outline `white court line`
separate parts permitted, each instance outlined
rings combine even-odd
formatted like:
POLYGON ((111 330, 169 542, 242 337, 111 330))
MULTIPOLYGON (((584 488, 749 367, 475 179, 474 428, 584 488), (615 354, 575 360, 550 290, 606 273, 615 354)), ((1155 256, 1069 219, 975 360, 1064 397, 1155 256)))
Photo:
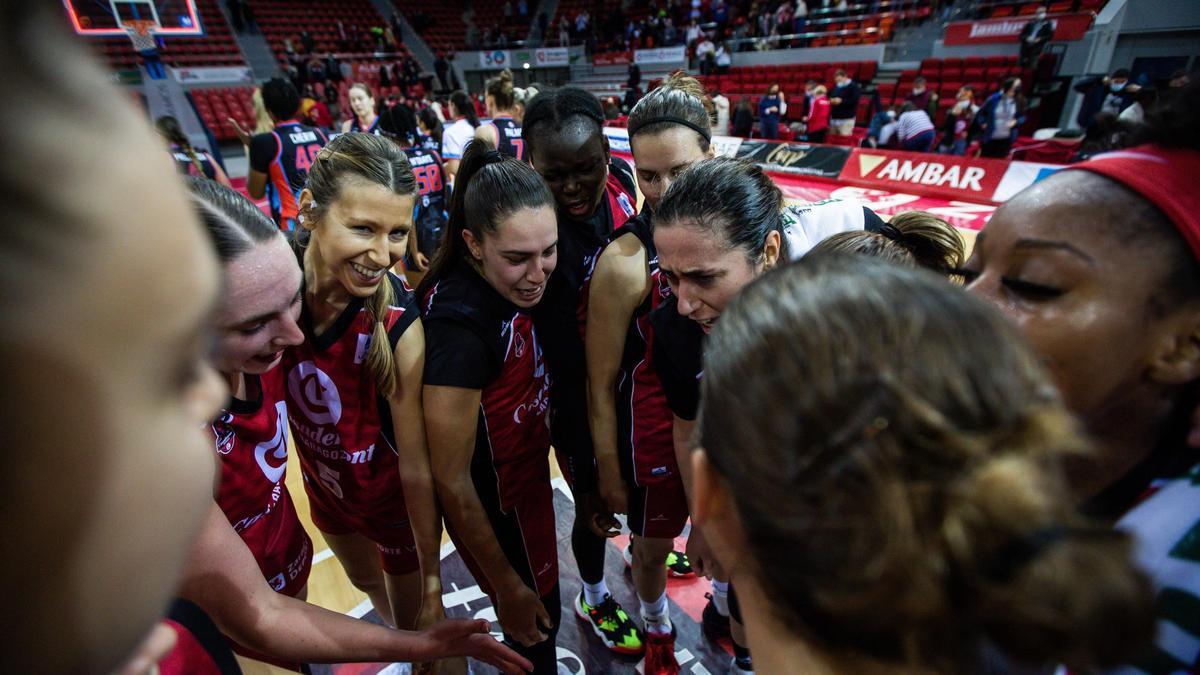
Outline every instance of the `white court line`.
POLYGON ((334 556, 332 549, 326 548, 315 554, 313 558, 312 565, 314 566, 334 556))

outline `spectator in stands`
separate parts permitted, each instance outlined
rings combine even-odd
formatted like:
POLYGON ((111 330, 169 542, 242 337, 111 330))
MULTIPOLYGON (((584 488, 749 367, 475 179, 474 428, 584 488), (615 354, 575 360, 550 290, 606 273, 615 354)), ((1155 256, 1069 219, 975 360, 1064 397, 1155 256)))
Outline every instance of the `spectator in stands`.
POLYGON ((1135 102, 1118 115, 1118 119, 1124 123, 1135 126, 1145 124, 1145 115, 1154 108, 1158 100, 1158 91, 1152 87, 1142 87, 1135 93, 1135 102))
POLYGON ((340 65, 337 59, 332 52, 327 52, 325 59, 325 77, 330 81, 335 82, 341 82, 343 78, 340 65))
POLYGON ((315 48, 315 41, 314 39, 307 29, 301 31, 299 38, 303 54, 311 54, 315 48))
POLYGON ((341 124, 342 119, 342 115, 339 92, 338 88, 332 79, 326 81, 324 93, 325 95, 325 103, 329 111, 333 124, 334 128, 341 124))
POLYGON ((1035 19, 1025 25, 1020 35, 1020 51, 1019 62, 1022 69, 1028 69, 1034 67, 1046 44, 1052 39, 1054 31, 1053 23, 1047 19, 1047 11, 1045 7, 1039 7, 1035 15, 1035 19))
POLYGON ((910 102, 917 108, 924 111, 931 117, 935 114, 937 105, 938 96, 927 87, 926 79, 919 75, 914 81, 913 87, 910 93, 906 98, 906 102, 910 102))
MULTIPOLYGON (((805 0, 796 0, 793 12, 793 33, 804 33, 806 29, 809 9, 805 0)), ((801 47, 806 40, 801 39, 801 47)))
POLYGON ((920 152, 927 152, 932 149, 936 134, 934 125, 928 114, 910 101, 904 104, 898 117, 896 134, 902 150, 920 152))
POLYGON ((897 112, 895 106, 887 107, 879 106, 877 111, 870 120, 866 138, 864 142, 866 146, 871 148, 886 147, 888 143, 894 136, 897 112))
POLYGON ((305 85, 302 95, 300 111, 301 120, 304 124, 317 127, 327 131, 333 130, 333 122, 331 114, 324 102, 318 98, 312 85, 305 85))
POLYGON ((822 143, 826 142, 830 122, 831 106, 827 93, 826 86, 818 84, 813 90, 810 112, 805 118, 806 126, 806 137, 808 141, 815 143, 822 143))
POLYGON ((714 56, 714 60, 717 74, 723 75, 728 73, 732 63, 731 50, 727 42, 723 42, 718 46, 714 56))
POLYGON ((633 108, 642 97, 643 93, 641 89, 637 87, 627 88, 623 103, 624 112, 628 113, 633 108))
POLYGON ((714 110, 714 125, 712 129, 712 136, 724 136, 729 134, 730 114, 730 100, 722 94, 720 84, 713 85, 711 99, 714 110))
POLYGON ((641 80, 641 74, 640 67, 635 62, 631 60, 628 69, 627 88, 636 88, 640 86, 641 80))
POLYGON ((568 19, 565 14, 560 17, 558 28, 558 46, 563 47, 570 45, 570 24, 568 19))
POLYGON ((778 139, 778 127, 780 119, 786 114, 786 105, 785 98, 778 83, 770 85, 766 95, 761 100, 758 107, 761 136, 766 139, 778 139))
POLYGON ((1020 94, 1021 82, 1019 78, 1010 77, 1003 82, 1000 90, 988 98, 978 112, 978 124, 981 131, 982 148, 981 155, 985 157, 1000 158, 1007 158, 1018 133, 1019 127, 1025 120, 1024 103, 1020 94))
POLYGON ((1076 119, 1080 127, 1086 130, 1091 127, 1097 114, 1103 112, 1118 115, 1134 103, 1134 96, 1140 87, 1129 82, 1130 70, 1121 68, 1114 71, 1110 76, 1085 78, 1074 86, 1074 90, 1083 95, 1083 102, 1076 119))
POLYGON ((742 96, 734 110, 732 121, 732 135, 736 137, 747 138, 751 137, 754 120, 754 111, 748 96, 742 96))
POLYGON ((858 103, 861 93, 859 85, 852 79, 844 69, 838 69, 835 74, 836 86, 830 96, 831 110, 831 123, 830 127, 834 135, 849 136, 853 134, 858 103))
POLYGON ((527 0, 518 0, 517 9, 518 19, 521 25, 528 25, 528 13, 529 9, 527 0))
POLYGON ((965 85, 957 92, 955 104, 948 110, 943 127, 942 144, 940 149, 941 153, 961 156, 965 155, 973 122, 979 108, 974 104, 974 87, 970 85, 965 85))
POLYGON ((447 90, 450 86, 448 77, 448 73, 450 66, 445 56, 445 53, 439 51, 434 64, 434 68, 439 85, 439 89, 443 91, 447 90))
POLYGON ((699 65, 699 69, 702 75, 706 75, 713 74, 715 66, 715 46, 707 33, 704 33, 696 47, 695 55, 699 65))
POLYGON ((1168 86, 1172 90, 1185 88, 1191 82, 1191 75, 1186 69, 1181 69, 1176 71, 1171 75, 1168 86))

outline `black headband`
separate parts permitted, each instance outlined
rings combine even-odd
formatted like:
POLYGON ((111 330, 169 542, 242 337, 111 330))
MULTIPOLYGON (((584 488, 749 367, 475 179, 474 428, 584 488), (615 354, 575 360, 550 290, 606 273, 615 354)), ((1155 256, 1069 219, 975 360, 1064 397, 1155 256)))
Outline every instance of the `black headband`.
POLYGON ((693 129, 698 133, 707 141, 711 141, 711 128, 701 126, 692 121, 678 116, 666 115, 664 116, 654 117, 635 125, 628 126, 628 136, 631 138, 643 129, 649 126, 660 123, 669 123, 681 125, 693 129))

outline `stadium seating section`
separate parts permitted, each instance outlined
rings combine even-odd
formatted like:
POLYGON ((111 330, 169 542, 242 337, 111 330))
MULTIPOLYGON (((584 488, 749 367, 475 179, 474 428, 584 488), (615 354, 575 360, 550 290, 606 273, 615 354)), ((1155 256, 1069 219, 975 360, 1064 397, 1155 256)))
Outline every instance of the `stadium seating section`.
MULTIPOLYGON (((772 84, 778 84, 788 101, 802 100, 806 83, 811 79, 831 89, 834 85, 834 74, 839 69, 843 69, 866 90, 876 76, 877 64, 871 60, 861 62, 734 67, 727 74, 704 76, 699 78, 707 88, 717 87, 733 102, 744 96, 749 97, 753 107, 757 110, 758 103, 772 84)), ((859 121, 865 124, 870 97, 864 94, 859 104, 859 121)), ((803 115, 802 106, 789 106, 787 120, 796 121, 803 115)))
POLYGON ((980 18, 1000 18, 1016 16, 1029 16, 1035 14, 1039 7, 1046 6, 1050 15, 1072 12, 1099 12, 1106 0, 1065 0, 1053 1, 1048 4, 1040 1, 1025 1, 1001 0, 996 2, 982 3, 982 14, 980 18))
POLYGON ((250 0, 257 23, 275 55, 283 62, 287 57, 285 40, 290 39, 295 51, 301 50, 299 35, 306 29, 313 39, 315 52, 341 52, 341 35, 338 24, 339 20, 348 37, 357 28, 364 49, 368 52, 372 51, 373 38, 369 32, 372 27, 386 27, 388 23, 368 0, 342 0, 338 2, 294 2, 290 0, 250 0))

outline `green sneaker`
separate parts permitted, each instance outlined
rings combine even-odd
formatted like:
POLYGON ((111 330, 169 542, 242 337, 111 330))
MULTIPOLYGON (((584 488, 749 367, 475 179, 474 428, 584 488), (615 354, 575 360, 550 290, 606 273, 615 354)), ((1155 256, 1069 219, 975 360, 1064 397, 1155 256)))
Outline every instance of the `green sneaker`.
MULTIPOLYGON (((694 577, 695 573, 685 553, 673 550, 668 556, 666 561, 666 565, 668 576, 674 578, 687 578, 694 577)), ((632 542, 622 552, 626 565, 627 569, 632 569, 632 542)))
POLYGON ((634 655, 641 654, 644 650, 644 641, 640 630, 625 611, 610 594, 605 596, 604 601, 594 606, 587 604, 581 591, 578 595, 574 604, 576 614, 580 620, 589 624, 596 635, 610 650, 621 654, 634 655))
POLYGON ((685 553, 677 551, 672 551, 667 558, 666 564, 669 577, 684 578, 694 577, 695 573, 685 553))

